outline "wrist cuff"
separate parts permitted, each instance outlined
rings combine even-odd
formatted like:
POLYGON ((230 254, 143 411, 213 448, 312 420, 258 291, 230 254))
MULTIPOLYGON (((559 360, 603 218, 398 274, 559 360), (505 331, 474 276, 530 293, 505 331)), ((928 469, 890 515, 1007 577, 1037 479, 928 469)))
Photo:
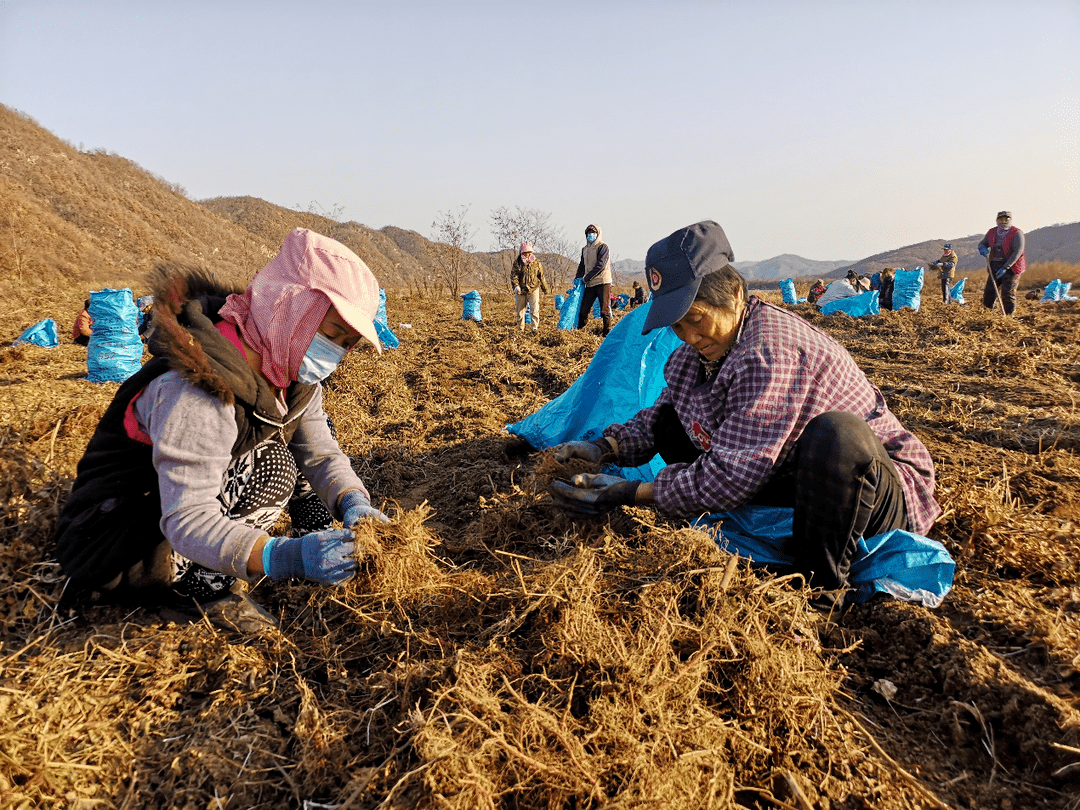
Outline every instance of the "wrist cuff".
POLYGON ((272 537, 264 544, 262 551, 262 559, 263 573, 267 576, 271 576, 271 563, 272 547, 276 539, 272 537))

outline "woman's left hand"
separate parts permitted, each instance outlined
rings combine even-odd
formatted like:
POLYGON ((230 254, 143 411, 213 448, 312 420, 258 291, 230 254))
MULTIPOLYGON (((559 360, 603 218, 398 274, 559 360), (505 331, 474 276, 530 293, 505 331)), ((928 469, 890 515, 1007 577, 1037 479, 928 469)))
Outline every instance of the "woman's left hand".
POLYGON ((386 515, 372 506, 369 499, 361 490, 347 490, 340 498, 338 503, 344 528, 353 528, 363 519, 370 518, 383 523, 391 522, 386 515))
POLYGON ((599 517, 621 505, 634 505, 640 482, 627 480, 616 476, 601 474, 579 474, 572 477, 569 484, 562 481, 554 481, 549 484, 548 490, 557 505, 574 514, 586 517, 599 517))

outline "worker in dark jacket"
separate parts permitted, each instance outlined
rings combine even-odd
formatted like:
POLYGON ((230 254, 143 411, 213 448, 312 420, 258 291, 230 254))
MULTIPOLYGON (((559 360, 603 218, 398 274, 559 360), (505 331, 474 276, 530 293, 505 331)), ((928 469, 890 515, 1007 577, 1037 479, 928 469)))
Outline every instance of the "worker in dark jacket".
POLYGON ((585 287, 580 306, 577 329, 584 328, 590 317, 594 301, 599 300, 603 327, 603 335, 607 335, 611 328, 612 320, 610 302, 610 293, 612 278, 609 247, 603 240, 601 228, 597 225, 591 224, 585 229, 586 245, 582 249, 575 279, 581 279, 585 287))

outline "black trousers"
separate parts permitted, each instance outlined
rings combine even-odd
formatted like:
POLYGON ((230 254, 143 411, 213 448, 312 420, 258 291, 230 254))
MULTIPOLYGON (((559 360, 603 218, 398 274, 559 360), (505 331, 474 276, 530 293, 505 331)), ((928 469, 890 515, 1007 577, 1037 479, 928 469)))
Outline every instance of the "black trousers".
POLYGON ((599 298, 604 334, 608 333, 611 327, 610 284, 600 284, 592 286, 585 286, 578 316, 578 329, 584 328, 590 318, 593 302, 599 298))
POLYGON ((988 275, 983 294, 983 305, 990 309, 996 308, 995 284, 1001 297, 1004 314, 1011 317, 1016 307, 1016 293, 1018 285, 1019 277, 1008 270, 1001 279, 991 281, 988 275))
MULTIPOLYGON (((881 442, 862 418, 850 413, 834 411, 815 416, 808 424, 785 463, 778 468, 763 488, 750 500, 751 504, 794 508, 793 537, 782 550, 795 560, 791 570, 803 574, 812 586, 833 590, 847 586, 850 566, 860 537, 871 537, 893 529, 909 530, 901 479, 881 442)), ((676 418, 673 408, 660 416, 665 426, 656 431, 658 449, 661 435, 667 437, 673 458, 660 451, 666 462, 692 461, 696 450, 681 428, 670 425, 669 419, 676 418)))

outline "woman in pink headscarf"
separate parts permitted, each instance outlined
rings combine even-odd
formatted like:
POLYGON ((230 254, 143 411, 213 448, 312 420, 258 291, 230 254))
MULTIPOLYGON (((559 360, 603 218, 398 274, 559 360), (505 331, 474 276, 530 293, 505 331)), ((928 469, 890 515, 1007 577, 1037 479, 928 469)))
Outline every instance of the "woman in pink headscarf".
POLYGON ((331 586, 351 579, 356 569, 352 527, 365 518, 386 521, 330 433, 319 384, 363 338, 381 353, 374 322, 379 302, 378 283, 362 260, 342 244, 308 230, 296 229, 287 237, 279 254, 241 291, 226 290, 204 271, 173 266, 159 268, 154 286, 155 330, 149 346, 155 357, 121 386, 88 445, 56 530, 58 559, 71 580, 69 592, 165 606, 174 614, 188 607, 244 630, 273 621, 245 595, 237 580, 300 578, 331 586), (302 472, 328 511, 345 526, 293 537, 269 536, 302 472))
POLYGON ((511 283, 515 296, 515 306, 518 328, 523 331, 526 329, 526 308, 528 308, 531 329, 534 334, 538 333, 540 321, 540 294, 548 292, 541 261, 535 257, 532 243, 526 241, 521 244, 518 256, 513 262, 511 270, 511 283))

